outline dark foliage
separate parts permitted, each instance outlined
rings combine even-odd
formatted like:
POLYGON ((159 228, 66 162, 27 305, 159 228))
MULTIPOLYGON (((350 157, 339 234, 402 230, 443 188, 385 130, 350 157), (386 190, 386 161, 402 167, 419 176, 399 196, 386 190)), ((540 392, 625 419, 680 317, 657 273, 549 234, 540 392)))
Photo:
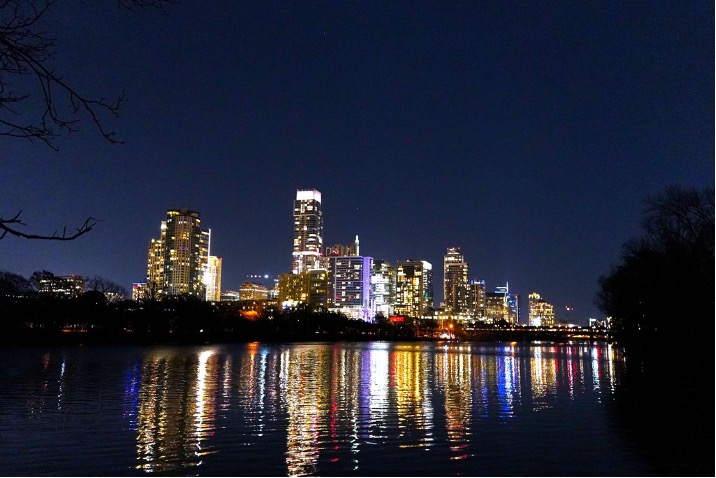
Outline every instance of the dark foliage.
MULTIPOLYGON (((213 304, 189 295, 160 300, 132 301, 108 301, 104 293, 98 290, 90 290, 75 298, 63 298, 48 294, 37 294, 30 288, 31 294, 22 296, 14 293, 17 289, 10 280, 1 279, 6 276, 19 283, 19 277, 5 272, 0 278, 0 286, 6 285, 9 293, 0 294, 0 324, 6 332, 3 338, 5 343, 88 343, 95 342, 118 343, 185 343, 263 341, 408 340, 415 338, 415 327, 396 326, 388 323, 372 324, 323 309, 306 307, 288 310, 267 309, 260 315, 246 319, 239 303, 225 303, 213 304)), ((42 271, 32 275, 36 281, 50 272, 42 271)))
POLYGON ((24 296, 33 295, 35 292, 29 280, 19 275, 5 271, 0 271, 0 296, 24 296))
POLYGON ((658 195, 647 199, 642 226, 643 235, 626 243, 623 249, 622 262, 599 281, 600 287, 596 302, 602 311, 612 318, 612 328, 625 343, 637 344, 654 343, 672 339, 677 332, 683 338, 697 339, 706 334, 713 336, 714 329, 714 191, 670 187, 658 195))

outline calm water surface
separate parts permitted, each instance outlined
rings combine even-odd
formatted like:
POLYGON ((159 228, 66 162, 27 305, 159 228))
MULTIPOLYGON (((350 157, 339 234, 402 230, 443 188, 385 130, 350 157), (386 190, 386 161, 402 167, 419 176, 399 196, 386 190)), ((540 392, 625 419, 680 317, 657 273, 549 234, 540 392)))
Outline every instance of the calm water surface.
POLYGON ((0 351, 3 368, 0 380, 0 474, 9 475, 313 475, 653 475, 654 471, 610 418, 614 397, 614 367, 620 365, 616 352, 607 344, 535 344, 375 343, 245 344, 212 346, 132 347, 7 348, 0 351))

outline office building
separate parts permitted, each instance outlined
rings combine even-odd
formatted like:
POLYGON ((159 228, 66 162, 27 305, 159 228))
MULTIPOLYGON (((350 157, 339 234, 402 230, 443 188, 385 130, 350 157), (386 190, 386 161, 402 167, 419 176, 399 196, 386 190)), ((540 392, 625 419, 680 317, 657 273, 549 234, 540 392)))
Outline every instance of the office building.
POLYGON ((394 310, 395 314, 414 317, 422 317, 431 313, 433 306, 433 287, 432 266, 429 262, 420 260, 418 261, 407 260, 397 262, 396 293, 396 300, 394 310))
POLYGON ((323 241, 323 221, 321 199, 321 193, 316 190, 297 190, 293 211, 294 221, 294 232, 292 270, 292 274, 300 274, 306 271, 320 268, 319 261, 322 253, 323 241))
POLYGON ((64 298, 77 298, 85 292, 85 281, 83 277, 78 275, 62 276, 56 276, 51 273, 43 273, 39 280, 39 293, 64 298))

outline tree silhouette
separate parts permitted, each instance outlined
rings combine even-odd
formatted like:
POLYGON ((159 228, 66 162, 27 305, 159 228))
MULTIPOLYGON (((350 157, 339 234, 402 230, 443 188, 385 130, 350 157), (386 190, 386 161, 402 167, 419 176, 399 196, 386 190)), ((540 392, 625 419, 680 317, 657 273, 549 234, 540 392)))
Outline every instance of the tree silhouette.
POLYGON ((14 216, 7 219, 0 217, 0 241, 8 234, 27 239, 55 240, 62 241, 68 241, 73 240, 91 231, 98 221, 90 216, 74 231, 68 232, 66 226, 63 229, 61 234, 57 231, 50 235, 46 235, 26 233, 18 229, 18 226, 23 226, 26 224, 20 220, 21 211, 14 216))
POLYGON ((645 201, 642 225, 643 235, 629 241, 623 246, 622 262, 599 280, 600 288, 596 301, 601 310, 612 318, 612 327, 625 341, 636 342, 657 341, 669 338, 676 329, 681 334, 696 338, 705 333, 714 334, 714 189, 686 189, 672 186, 645 201))

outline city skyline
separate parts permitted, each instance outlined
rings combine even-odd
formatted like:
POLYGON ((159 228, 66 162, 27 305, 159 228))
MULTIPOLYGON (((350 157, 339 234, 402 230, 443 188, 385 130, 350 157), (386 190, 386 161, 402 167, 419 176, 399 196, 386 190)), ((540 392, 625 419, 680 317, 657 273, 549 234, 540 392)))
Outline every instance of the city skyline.
POLYGON ((410 257, 433 263, 436 302, 442 301, 442 260, 446 247, 460 246, 477 278, 486 279, 488 291, 506 283, 523 297, 535 290, 555 306, 557 317, 569 305, 580 322, 600 315, 593 303, 598 279, 618 263, 622 243, 638 233, 642 200, 671 184, 714 187, 713 49, 713 4, 505 5, 428 3, 297 6, 244 2, 227 5, 181 2, 162 11, 127 12, 92 3, 51 9, 45 21, 59 48, 50 65, 83 91, 107 97, 126 92, 120 118, 106 123, 127 144, 111 145, 81 121, 78 132, 57 139, 59 151, 15 138, 0 137, 2 218, 23 211, 24 230, 45 234, 79 225, 89 216, 101 219, 90 233, 67 244, 4 238, 0 244, 0 268, 26 276, 43 268, 60 275, 100 275, 127 287, 144 276, 147 240, 156 234, 156 222, 170 206, 196 209, 213 229, 212 249, 224 262, 223 285, 236 288, 250 275, 277 275, 288 270, 284 252, 294 238, 286 219, 296 188, 311 187, 323 192, 326 235, 323 246, 349 243, 358 233, 364 254, 392 261, 410 257), (187 25, 203 25, 202 35, 185 35, 187 25))

